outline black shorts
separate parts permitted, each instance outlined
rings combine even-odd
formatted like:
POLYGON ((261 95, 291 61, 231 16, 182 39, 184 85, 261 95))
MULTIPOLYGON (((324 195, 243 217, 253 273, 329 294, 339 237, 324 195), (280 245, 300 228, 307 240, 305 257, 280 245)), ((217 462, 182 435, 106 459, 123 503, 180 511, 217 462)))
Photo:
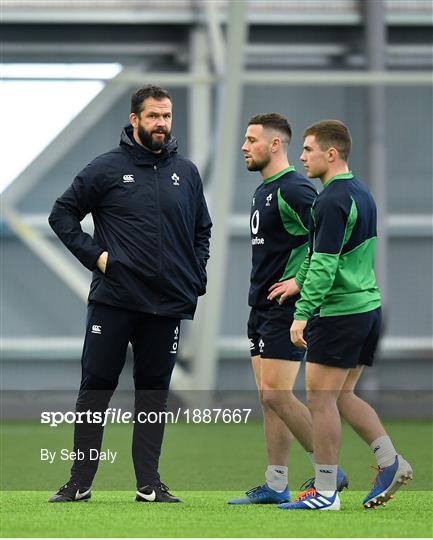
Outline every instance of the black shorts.
POLYGON ((290 328, 292 323, 295 310, 294 302, 286 302, 281 305, 276 303, 264 308, 252 308, 248 322, 248 336, 250 343, 250 350, 251 356, 259 356, 270 359, 278 359, 302 361, 305 355, 305 351, 294 346, 291 341, 290 336, 290 328))
POLYGON ((358 365, 372 366, 380 335, 381 319, 381 307, 377 309, 369 312, 350 315, 321 317, 315 315, 308 323, 305 335, 308 346, 307 355, 307 361, 346 369, 354 368, 358 365))

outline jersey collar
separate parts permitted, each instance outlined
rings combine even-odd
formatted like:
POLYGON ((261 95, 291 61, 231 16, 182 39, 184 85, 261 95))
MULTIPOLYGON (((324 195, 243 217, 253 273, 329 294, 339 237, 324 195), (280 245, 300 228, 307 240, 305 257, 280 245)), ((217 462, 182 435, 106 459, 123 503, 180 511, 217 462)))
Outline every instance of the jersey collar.
POLYGON ((268 178, 263 180, 263 183, 266 184, 270 183, 276 180, 285 174, 289 172, 291 172, 295 170, 295 167, 293 166, 289 166, 278 173, 268 178))
POLYGON ((324 188, 325 188, 334 181, 337 180, 345 180, 352 179, 354 176, 351 170, 347 173, 344 173, 336 175, 330 179, 324 184, 324 188))

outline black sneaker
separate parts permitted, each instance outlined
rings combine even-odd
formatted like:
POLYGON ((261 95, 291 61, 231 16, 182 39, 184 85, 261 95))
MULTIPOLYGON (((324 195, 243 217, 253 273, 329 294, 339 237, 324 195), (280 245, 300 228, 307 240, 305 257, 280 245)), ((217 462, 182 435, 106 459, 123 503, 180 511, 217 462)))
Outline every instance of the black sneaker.
POLYGON ((75 502, 86 501, 91 498, 91 488, 86 488, 80 487, 78 483, 70 480, 58 490, 58 492, 51 496, 48 500, 48 502, 54 503, 75 502))
POLYGON ((135 500, 139 502, 148 502, 171 503, 176 503, 183 502, 178 498, 169 493, 168 488, 165 484, 162 483, 158 485, 147 485, 137 490, 135 500))

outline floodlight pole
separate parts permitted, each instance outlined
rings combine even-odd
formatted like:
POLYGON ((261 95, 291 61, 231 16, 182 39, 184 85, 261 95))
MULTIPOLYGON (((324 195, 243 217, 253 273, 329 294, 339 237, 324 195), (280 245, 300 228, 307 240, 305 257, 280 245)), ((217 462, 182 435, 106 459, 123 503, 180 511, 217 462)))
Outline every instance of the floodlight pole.
MULTIPOLYGON (((383 304, 386 309, 387 302, 387 273, 388 233, 386 225, 387 219, 387 181, 385 136, 386 138, 386 104, 385 87, 381 85, 368 86, 367 121, 367 149, 368 179, 378 207, 378 238, 376 258, 376 266, 378 282, 381 290, 383 304)), ((386 39, 385 0, 365 1, 365 34, 367 62, 370 72, 384 72, 386 68, 386 39)))
POLYGON ((216 146, 213 154, 219 157, 213 161, 213 168, 211 172, 210 195, 210 207, 213 223, 211 250, 211 257, 208 267, 208 290, 203 302, 200 319, 200 328, 194 350, 194 388, 211 391, 215 388, 217 378, 218 344, 222 311, 224 307, 226 270, 229 239, 229 217, 231 212, 235 186, 236 148, 240 148, 239 133, 239 125, 241 114, 242 81, 244 48, 247 32, 246 14, 248 5, 243 0, 229 3, 225 72, 222 86, 218 88, 218 98, 216 120, 216 146))

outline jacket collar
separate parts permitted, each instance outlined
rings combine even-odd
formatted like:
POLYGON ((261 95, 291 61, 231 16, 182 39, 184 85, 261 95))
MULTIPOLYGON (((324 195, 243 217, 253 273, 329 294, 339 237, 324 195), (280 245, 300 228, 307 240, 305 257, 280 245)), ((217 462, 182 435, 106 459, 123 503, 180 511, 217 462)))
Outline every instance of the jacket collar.
POLYGON ((137 143, 136 142, 133 137, 133 127, 129 124, 124 127, 124 128, 121 134, 120 146, 126 149, 131 154, 135 164, 140 165, 154 165, 166 160, 171 156, 177 152, 177 146, 178 148, 177 140, 172 136, 163 148, 161 153, 157 154, 153 153, 137 143))

